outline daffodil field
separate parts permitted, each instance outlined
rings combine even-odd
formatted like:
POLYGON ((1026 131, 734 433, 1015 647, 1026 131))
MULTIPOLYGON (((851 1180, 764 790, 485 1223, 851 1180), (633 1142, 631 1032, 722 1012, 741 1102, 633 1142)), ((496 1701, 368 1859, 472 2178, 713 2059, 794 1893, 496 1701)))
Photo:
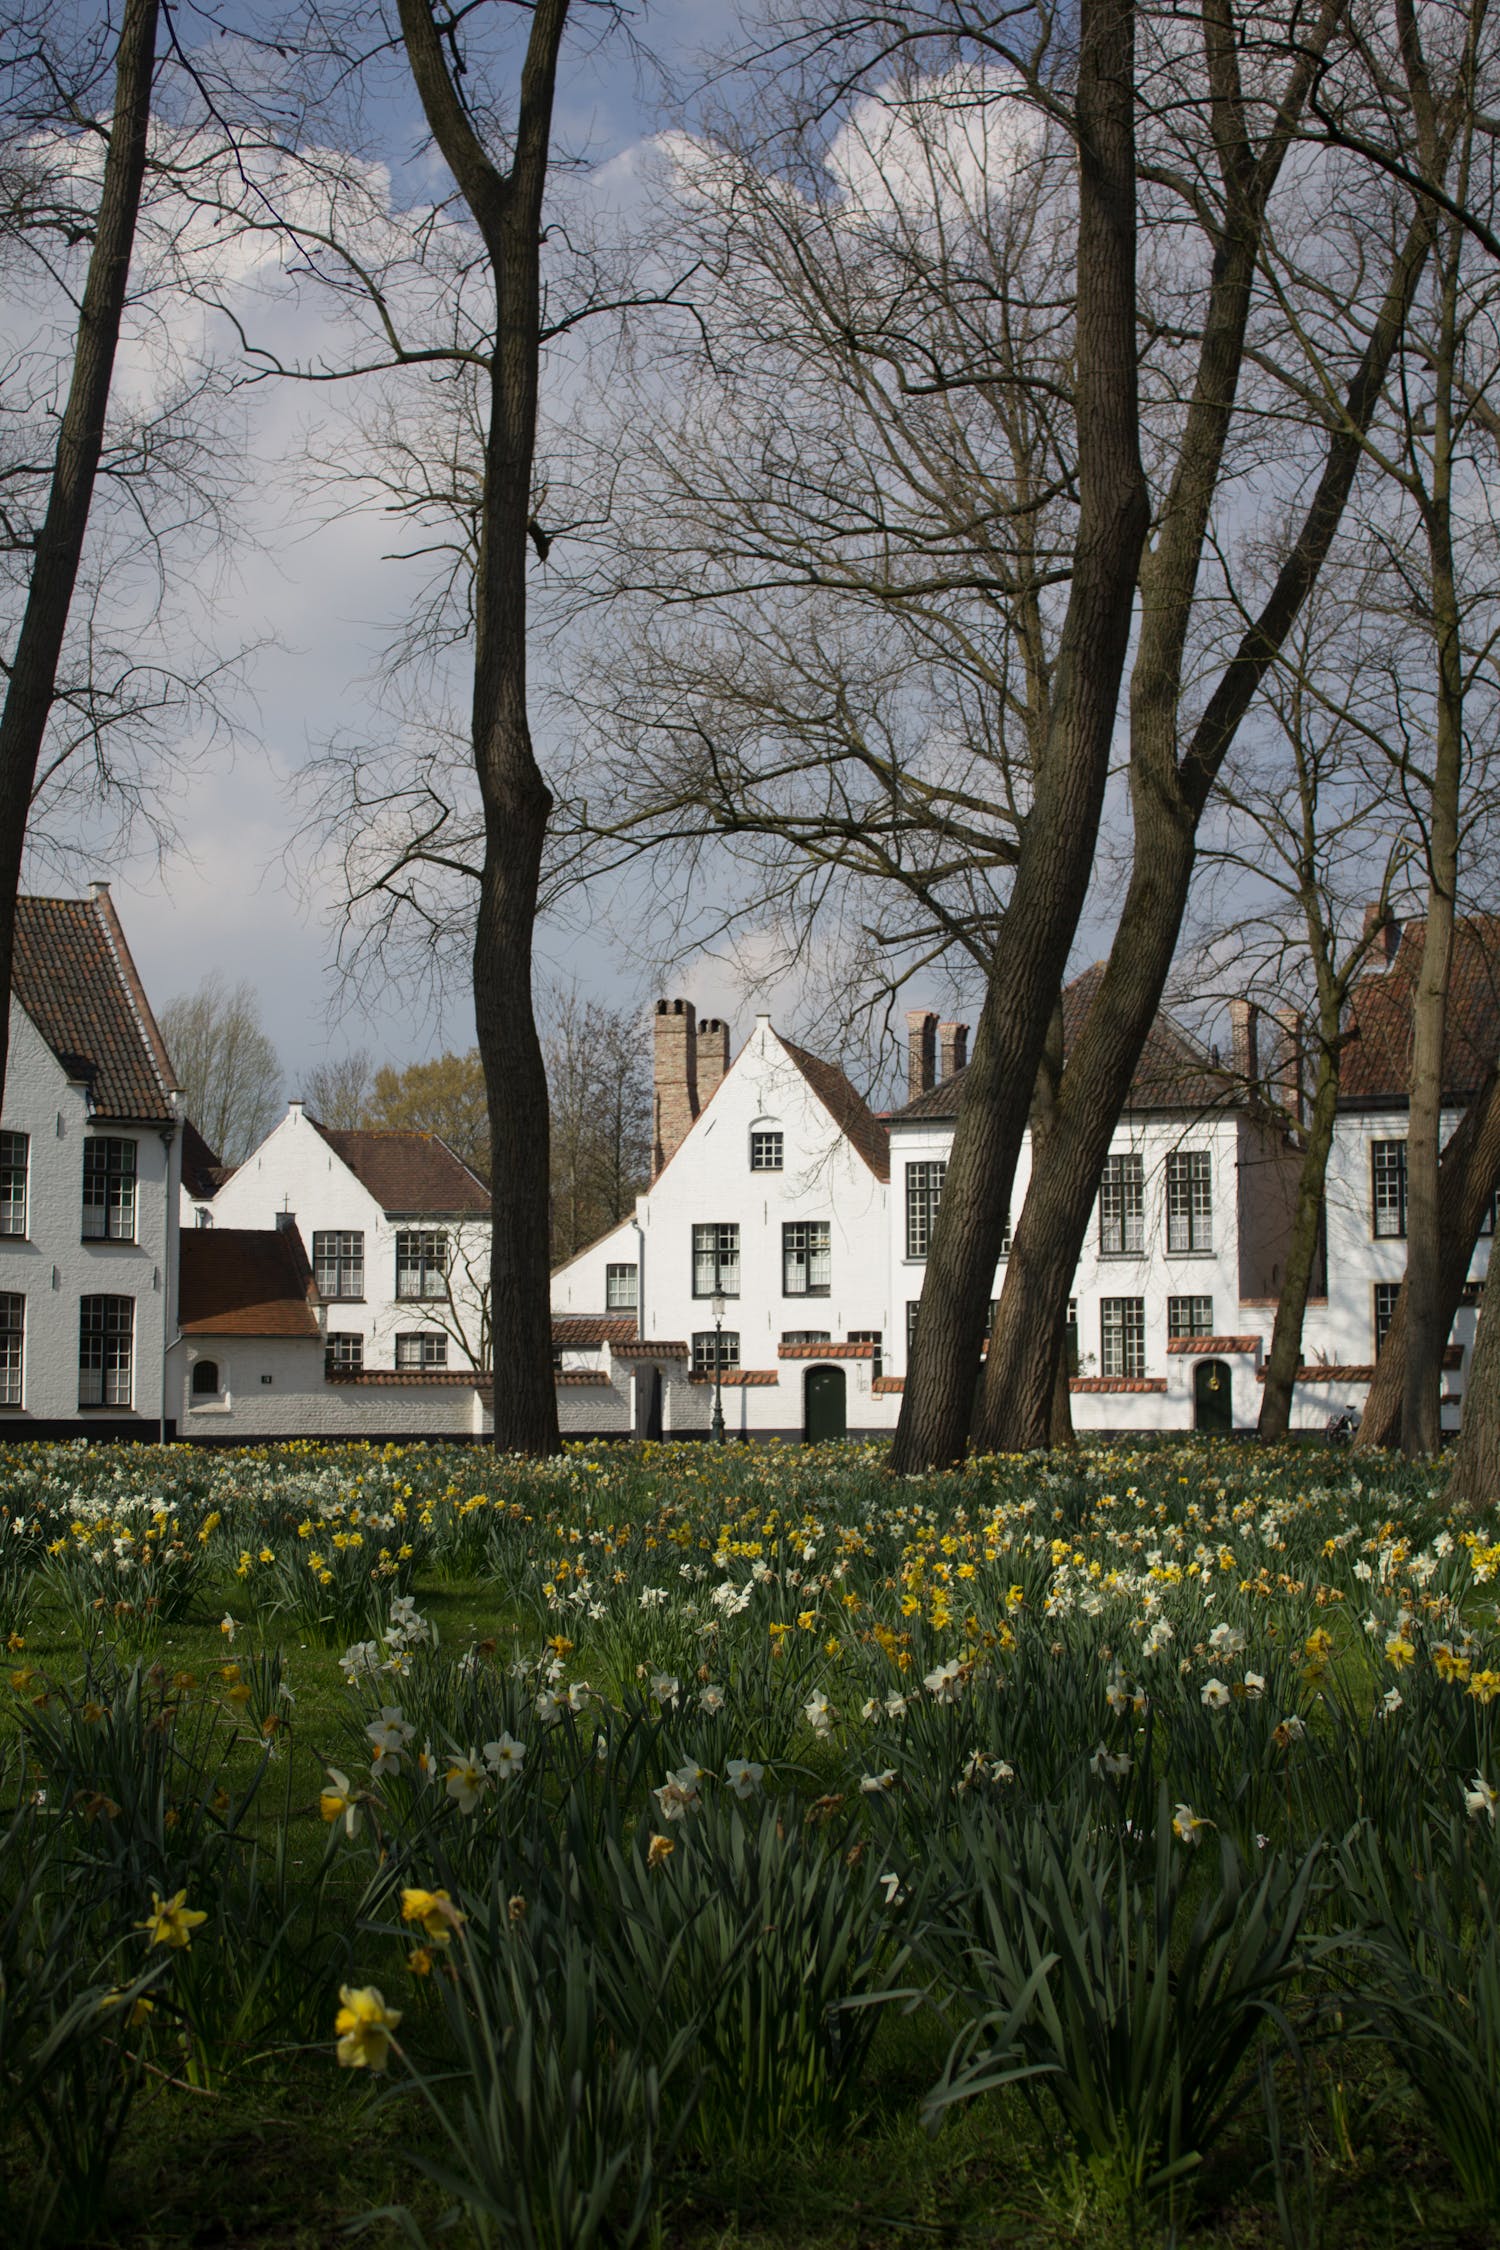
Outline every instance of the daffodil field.
POLYGON ((1318 1451, 1162 1443, 893 1481, 877 1448, 579 1447, 540 1467, 465 1449, 12 1448, 0 1456, 0 1634, 9 1645, 0 1849, 0 2068, 5 2242, 327 2242, 364 2217, 373 2240, 542 2245, 891 2241, 904 2229, 952 2242, 1480 2244, 1500 2239, 1500 1519, 1449 1520, 1440 1470, 1318 1451), (203 2225, 252 2138, 275 2177, 265 2215, 203 2225))

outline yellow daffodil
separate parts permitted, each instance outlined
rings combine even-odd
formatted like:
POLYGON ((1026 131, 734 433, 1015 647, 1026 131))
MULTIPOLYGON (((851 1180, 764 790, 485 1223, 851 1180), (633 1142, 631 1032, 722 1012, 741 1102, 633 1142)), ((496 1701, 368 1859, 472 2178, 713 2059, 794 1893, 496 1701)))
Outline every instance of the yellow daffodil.
POLYGON ((336 2018, 337 2060, 341 2067, 382 2071, 387 2067, 392 2035, 402 2019, 402 2012, 387 2007, 381 1990, 372 1986, 362 1988, 340 1987, 341 2005, 336 2018))
POLYGON ((444 1946, 450 1943, 453 1932, 465 1919, 463 1912, 454 1906, 447 1891, 409 1887, 402 1890, 402 1918, 404 1922, 419 1924, 428 1943, 444 1946))
POLYGON ((158 1893, 152 1892, 152 1915, 135 1926, 148 1932, 150 1944, 181 1950, 190 1946, 193 1930, 208 1920, 207 1912, 189 1909, 185 1903, 187 1894, 185 1887, 164 1903, 158 1893))

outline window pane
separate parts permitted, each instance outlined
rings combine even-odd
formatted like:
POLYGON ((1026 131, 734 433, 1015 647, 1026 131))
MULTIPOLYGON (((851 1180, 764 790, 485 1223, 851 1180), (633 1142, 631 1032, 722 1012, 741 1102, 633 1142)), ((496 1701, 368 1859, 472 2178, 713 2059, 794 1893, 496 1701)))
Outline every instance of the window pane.
POLYGON ((398 1233, 396 1244, 397 1297, 403 1299, 439 1299, 447 1297, 448 1238, 441 1230, 398 1233))
POLYGON ((364 1237, 362 1231, 315 1231, 313 1238, 313 1257, 316 1283, 321 1296, 331 1300, 362 1299, 364 1294, 364 1237))
POLYGON ((783 1225, 783 1290, 786 1295, 827 1295, 831 1287, 831 1222, 799 1222, 783 1225))
POLYGON ((697 1332, 692 1335, 692 1368, 694 1373, 712 1373, 715 1369, 717 1351, 717 1365, 722 1369, 738 1368, 740 1361, 740 1338, 737 1332, 725 1330, 697 1332))
POLYGON ((906 1258, 925 1259, 928 1255, 947 1167, 945 1160, 930 1160, 905 1166, 906 1225, 906 1258))
POLYGON ((94 1296, 80 1299, 79 1402, 81 1406, 130 1406, 134 1300, 122 1297, 94 1296))
POLYGON ((1167 1234, 1169 1252, 1200 1252, 1212 1249, 1212 1189, 1211 1156, 1208 1151, 1179 1151, 1168 1155, 1166 1170, 1167 1234))
POLYGON ((1106 1158, 1099 1193, 1100 1255, 1139 1255, 1143 1249, 1144 1182, 1142 1157, 1138 1154, 1120 1154, 1106 1158))
POLYGON ((22 1403, 25 1303, 24 1297, 18 1294, 2 1294, 0 1298, 0 1405, 18 1408, 22 1403))
POLYGON ((783 1169, 784 1138, 781 1129, 764 1129, 751 1132, 751 1171, 779 1171, 783 1169))
POLYGON ((337 1333, 326 1336, 325 1367, 328 1373, 346 1373, 359 1372, 362 1368, 363 1338, 360 1334, 337 1333))
POLYGON ((714 1223, 693 1225, 693 1295, 700 1297, 716 1295, 735 1296, 739 1294, 739 1225, 714 1223))
POLYGON ((0 1134, 0 1236, 24 1237, 27 1230, 27 1170, 29 1139, 24 1133, 4 1132, 0 1134))
POLYGON ((1215 1332, 1213 1324, 1213 1299, 1209 1296, 1168 1296, 1168 1338, 1211 1337, 1215 1332))
POLYGON ((606 1270, 606 1310, 633 1310, 637 1309, 638 1283, 638 1270, 636 1264, 608 1264, 606 1270))
POLYGON ((82 1233, 85 1239, 135 1240, 136 1142, 103 1136, 89 1138, 84 1145, 82 1233))
POLYGON ((1400 1282, 1377 1282, 1374 1286, 1374 1345, 1377 1358, 1390 1328, 1401 1287, 1400 1282))
POLYGON ((1371 1142, 1372 1184, 1372 1233, 1377 1236, 1404 1238, 1407 1230, 1406 1209, 1406 1141, 1392 1139, 1371 1142))
POLYGON ((447 1364, 447 1338, 445 1334, 425 1331, 398 1335, 396 1342, 396 1368, 401 1369, 424 1369, 445 1368, 447 1364))
POLYGON ((1101 1301, 1101 1371, 1106 1378, 1135 1378, 1143 1376, 1145 1371, 1144 1332, 1144 1300, 1139 1298, 1106 1298, 1101 1301))

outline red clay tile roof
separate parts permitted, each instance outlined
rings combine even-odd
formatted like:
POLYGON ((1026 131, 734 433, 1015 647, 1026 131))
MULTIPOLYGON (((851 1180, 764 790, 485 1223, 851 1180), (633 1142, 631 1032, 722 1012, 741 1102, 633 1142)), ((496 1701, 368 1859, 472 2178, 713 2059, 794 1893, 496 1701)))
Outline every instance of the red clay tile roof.
MULTIPOLYGON (((1389 967, 1363 975, 1355 983, 1345 1024, 1349 1035, 1343 1051, 1339 1096, 1340 1107, 1403 1105, 1409 1098, 1412 999, 1425 945, 1425 920, 1404 924, 1395 958, 1389 967)), ((1444 1049, 1444 1096, 1452 1103, 1464 1101, 1477 1089, 1500 1047, 1500 917, 1473 915, 1456 924, 1444 1049)))
POLYGON ((309 1118, 317 1131, 368 1190, 388 1216, 489 1218, 491 1203, 489 1188, 436 1134, 401 1130, 343 1130, 328 1128, 309 1118))
POLYGON ((637 1324, 634 1315, 576 1315, 552 1317, 551 1340, 554 1349, 593 1348, 607 1343, 613 1346, 634 1345, 637 1339, 637 1324))
MULTIPOLYGON (((1328 1381, 1372 1381, 1375 1371, 1374 1364, 1336 1364, 1321 1362, 1298 1367, 1295 1380, 1300 1383, 1314 1383, 1328 1381)), ((1462 1367, 1463 1346, 1449 1344, 1444 1349, 1441 1365, 1445 1371, 1457 1371, 1462 1367)), ((1257 1379, 1264 1382, 1266 1378, 1266 1369, 1257 1370, 1257 1379)))
POLYGON ((1166 1378, 1132 1378, 1074 1377, 1069 1379, 1069 1392, 1094 1393, 1161 1393, 1167 1390, 1166 1378))
POLYGON ((611 1345, 615 1357, 638 1359, 671 1358, 685 1358, 689 1356, 689 1345, 684 1341, 640 1340, 633 1338, 611 1345))
POLYGON ((885 1125, 874 1115, 842 1070, 777 1034, 780 1042, 838 1126, 878 1179, 889 1181, 889 1136, 885 1125))
POLYGON ((778 1358, 790 1360, 814 1360, 818 1359, 849 1360, 872 1360, 876 1349, 872 1343, 824 1342, 795 1344, 781 1343, 778 1347, 778 1358))
MULTIPOLYGON (((1243 1102, 1244 1093, 1168 1016, 1158 1013, 1145 1041, 1125 1104, 1125 1114, 1146 1111, 1201 1111, 1243 1102)), ((968 1067, 948 1077, 892 1114, 892 1124, 953 1119, 957 1116, 968 1067)), ((1063 989, 1064 1052, 1074 1046, 1103 979, 1106 964, 1095 963, 1063 989)))
POLYGON ((190 1119, 184 1119, 181 1146, 181 1173, 183 1186, 189 1195, 199 1200, 210 1199, 229 1173, 190 1119))
POLYGON ((17 898, 12 984, 14 995, 69 1075, 87 1084, 93 1114, 100 1118, 167 1123, 175 1116, 171 1096, 178 1086, 176 1076, 104 885, 89 900, 17 898))
POLYGON ((553 1380, 556 1386, 569 1387, 612 1387, 610 1377, 601 1370, 573 1370, 569 1371, 555 1371, 553 1380))
POLYGON ((871 1387, 873 1393, 883 1395, 899 1394, 904 1392, 904 1377, 890 1376, 882 1376, 873 1380, 871 1387))
POLYGON ((1261 1348, 1262 1339, 1256 1336, 1182 1337, 1170 1339, 1167 1345, 1168 1355, 1250 1354, 1261 1348))
POLYGON ((384 1370, 380 1369, 325 1369, 327 1383, 390 1387, 449 1387, 462 1386, 487 1391, 491 1388, 491 1377, 486 1373, 470 1368, 384 1370))
MULTIPOLYGON (((721 1382, 723 1388, 776 1386, 780 1380, 779 1370, 722 1369, 721 1382)), ((692 1373, 689 1378, 690 1384, 702 1386, 714 1384, 713 1372, 692 1373)))
POLYGON ((269 1230, 206 1228, 183 1230, 179 1238, 180 1329, 188 1334, 318 1339, 319 1330, 313 1274, 297 1229, 269 1230))

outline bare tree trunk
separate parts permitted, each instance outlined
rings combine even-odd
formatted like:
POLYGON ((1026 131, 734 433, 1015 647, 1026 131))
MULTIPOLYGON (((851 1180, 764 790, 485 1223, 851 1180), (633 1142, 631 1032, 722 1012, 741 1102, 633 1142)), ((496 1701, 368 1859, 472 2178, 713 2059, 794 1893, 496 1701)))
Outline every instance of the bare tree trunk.
POLYGON ((1326 1021, 1321 1024, 1318 1074, 1298 1181, 1297 1194, 1273 1332, 1264 1373, 1264 1389, 1257 1427, 1260 1440, 1274 1443, 1288 1432, 1297 1369, 1301 1362, 1305 1311, 1321 1237, 1326 1170, 1336 1121, 1339 1086, 1337 1011, 1331 1029, 1326 1021))
MULTIPOLYGON (((1422 958, 1414 994, 1407 1152, 1407 1237, 1405 1352, 1401 1444, 1409 1458, 1434 1454, 1441 1444, 1441 1358, 1448 1331, 1443 1323, 1439 1274, 1439 1176, 1444 1046, 1456 906, 1459 812, 1463 756, 1463 662, 1459 608, 1452 549, 1449 383, 1440 376, 1436 386, 1433 488, 1424 506, 1431 572, 1432 627, 1437 643, 1437 725, 1428 828, 1429 890, 1422 958)), ((1456 281, 1452 271, 1445 305, 1443 362, 1451 382, 1456 281)))
POLYGON ((484 813, 485 845, 473 958, 476 1021, 487 1096, 492 1152, 492 1328, 495 1446, 540 1455, 558 1450, 559 1434, 550 1349, 549 1242, 549 1115, 545 1069, 532 1003, 532 956, 541 856, 552 801, 533 753, 527 705, 527 557, 539 368, 541 211, 546 180, 558 57, 570 0, 535 0, 524 62, 510 170, 502 172, 482 145, 456 88, 432 0, 399 0, 400 31, 430 129, 480 230, 493 278, 496 308, 474 612, 473 751, 484 813))
MULTIPOLYGON (((1179 768, 1175 755, 1176 699, 1167 706, 1162 689, 1174 662, 1166 618, 1154 628, 1164 647, 1154 656, 1144 640, 1132 696, 1132 800, 1136 834, 1131 878, 1105 975, 1063 1076, 1058 1124, 1035 1168, 1015 1236, 986 1364, 979 1434, 985 1450, 1024 1451, 1044 1444, 1053 1371, 1035 1341, 1053 1333, 1078 1261, 1105 1156, 1170 971, 1195 860, 1197 823, 1244 714, 1315 582, 1336 532, 1431 242, 1426 220, 1413 225, 1399 253, 1374 328, 1329 443, 1323 471, 1296 541, 1257 620, 1246 632, 1208 702, 1179 768)), ((1179 611, 1191 600, 1196 560, 1189 572, 1180 563, 1173 597, 1179 611)), ((1165 599, 1165 537, 1152 557, 1152 596, 1165 599)), ((1204 511, 1200 462, 1188 490, 1204 511)), ((1199 397, 1207 409, 1215 399, 1200 373, 1199 397)))
MULTIPOLYGON (((1450 1336, 1482 1224, 1500 1184, 1500 1066, 1492 1066, 1482 1087, 1475 1093, 1441 1155, 1438 1187, 1439 1289, 1437 1320, 1444 1346, 1450 1336)), ((1361 1449, 1393 1446, 1399 1442, 1405 1389, 1406 1339, 1406 1290, 1403 1286, 1381 1349, 1356 1441, 1361 1449)))
MULTIPOLYGON (((10 994, 16 899, 38 761, 55 697, 58 668, 76 584, 101 452, 145 171, 158 20, 158 0, 125 0, 117 51, 114 107, 94 237, 80 312, 70 385, 60 427, 46 514, 37 540, 25 608, 10 664, 0 729, 0 994, 10 994)), ((0 1008, 0 1097, 8 1064, 8 1006, 0 1008)))
POLYGON ((1041 1054, 1091 870, 1148 508, 1139 448, 1135 282, 1134 9, 1129 0, 1081 0, 1077 112, 1079 171, 1076 332, 1079 516, 1072 582, 1057 661, 1052 720, 1022 838, 1011 899, 998 934, 923 1286, 922 1307, 891 1460, 900 1474, 959 1458, 968 1439, 984 1318, 998 1259, 1003 1222, 1041 1054))
POLYGON ((1500 1295, 1491 1296, 1488 1289, 1478 1325, 1464 1401, 1462 1424, 1447 1490, 1449 1506, 1474 1511, 1491 1507, 1500 1488, 1500 1319, 1493 1317, 1500 1295))

